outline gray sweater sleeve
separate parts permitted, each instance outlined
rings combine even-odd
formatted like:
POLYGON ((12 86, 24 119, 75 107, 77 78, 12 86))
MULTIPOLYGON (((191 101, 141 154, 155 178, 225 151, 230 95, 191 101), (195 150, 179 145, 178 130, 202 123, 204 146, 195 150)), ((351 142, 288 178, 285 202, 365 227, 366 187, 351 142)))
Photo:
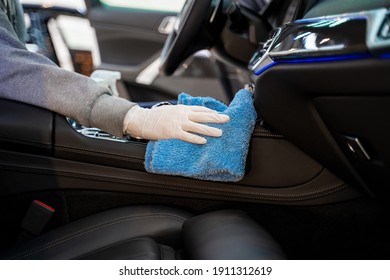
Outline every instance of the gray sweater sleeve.
POLYGON ((0 98, 4 98, 19 101, 48 109, 60 114, 74 119, 84 126, 93 127, 97 127, 107 132, 117 136, 123 136, 123 121, 126 114, 135 104, 124 99, 112 96, 108 88, 102 86, 90 78, 64 69, 60 68, 44 56, 34 53, 28 51, 23 44, 19 41, 8 20, 5 14, 0 11, 0 98))

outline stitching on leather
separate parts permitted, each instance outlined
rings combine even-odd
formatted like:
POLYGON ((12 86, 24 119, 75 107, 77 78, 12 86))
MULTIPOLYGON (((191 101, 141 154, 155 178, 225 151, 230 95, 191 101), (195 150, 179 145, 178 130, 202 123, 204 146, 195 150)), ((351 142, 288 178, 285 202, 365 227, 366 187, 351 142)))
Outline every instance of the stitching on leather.
POLYGON ((281 138, 285 138, 281 135, 275 134, 270 134, 260 133, 254 132, 252 135, 256 137, 266 137, 281 138))
POLYGON ((45 142, 35 141, 19 138, 12 138, 1 136, 0 135, 0 140, 14 142, 16 143, 25 142, 31 143, 37 145, 41 145, 50 146, 53 144, 50 142, 45 142))
POLYGON ((277 136, 284 137, 282 134, 275 132, 273 132, 267 129, 260 127, 255 127, 254 132, 255 133, 263 133, 277 136))
MULTIPOLYGON (((197 185, 182 187, 178 184, 168 184, 164 182, 120 176, 101 176, 101 174, 87 172, 83 173, 79 172, 71 171, 64 169, 56 169, 54 170, 36 166, 28 168, 45 170, 49 173, 55 174, 55 171, 69 173, 73 174, 62 174, 66 176, 78 178, 97 179, 96 177, 100 177, 102 181, 108 181, 120 183, 124 181, 118 180, 119 179, 130 181, 135 181, 141 183, 148 183, 164 185, 171 189, 188 192, 215 194, 223 196, 248 198, 253 199, 253 196, 257 196, 260 199, 264 199, 274 201, 290 201, 292 197, 296 201, 320 197, 326 195, 331 191, 339 191, 349 187, 343 182, 338 182, 329 186, 328 185, 319 190, 312 192, 306 192, 306 193, 297 195, 293 194, 287 194, 267 193, 257 192, 239 191, 231 189, 229 190, 216 187, 210 187, 197 185), (201 191, 194 189, 195 188, 202 189, 201 191), (106 178, 110 178, 110 180, 104 180, 106 178), (82 176, 84 175, 90 175, 88 176, 82 176), (231 194, 225 193, 230 192, 231 194)), ((154 188, 163 188, 156 186, 147 186, 154 188)), ((13 164, 16 166, 24 167, 19 164, 13 164)))
POLYGON ((88 149, 80 147, 70 146, 71 145, 66 145, 60 144, 62 145, 56 144, 56 146, 65 148, 76 149, 83 151, 92 152, 103 153, 116 155, 126 157, 128 157, 128 155, 120 153, 110 152, 99 150, 88 149))
POLYGON ((255 127, 254 132, 262 132, 272 134, 276 134, 280 135, 279 133, 273 132, 269 130, 260 128, 256 128, 255 127))
POLYGON ((163 218, 175 220, 181 222, 188 220, 186 218, 181 216, 168 214, 164 214, 157 215, 147 215, 143 216, 133 217, 128 216, 115 219, 93 226, 72 233, 48 243, 47 245, 36 248, 31 249, 24 253, 12 257, 12 259, 24 259, 28 257, 46 250, 60 245, 64 243, 96 231, 105 228, 122 223, 124 223, 136 220, 147 219, 163 218))
POLYGON ((96 156, 96 154, 100 154, 97 156, 101 157, 114 159, 118 159, 137 163, 143 163, 142 159, 131 158, 122 154, 117 154, 115 153, 109 154, 105 152, 101 151, 92 150, 88 150, 70 146, 65 146, 55 145, 58 150, 75 152, 76 153, 81 154, 85 154, 89 155, 96 156))
MULTIPOLYGON (((182 188, 172 187, 170 188, 179 191, 183 191, 204 194, 209 194, 237 198, 244 198, 254 200, 254 199, 258 200, 277 201, 292 202, 301 201, 318 198, 331 194, 332 194, 347 188, 348 186, 345 184, 336 185, 332 186, 334 188, 329 188, 317 191, 317 192, 303 194, 301 195, 282 195, 274 193, 275 194, 265 193, 260 193, 262 192, 250 194, 246 193, 234 193, 234 191, 229 191, 232 193, 220 192, 203 190, 199 190, 193 189, 189 190, 182 188)), ((160 187, 151 187, 155 188, 166 189, 160 187)))
MULTIPOLYGON (((111 177, 113 176, 106 176, 102 177, 101 174, 87 172, 85 173, 78 172, 79 176, 65 175, 63 176, 78 177, 83 178, 96 179, 96 177, 101 177, 102 179, 106 178, 110 178, 112 182, 122 182, 118 179, 129 180, 139 182, 144 182, 148 183, 159 184, 173 187, 177 190, 185 191, 189 188, 193 187, 200 188, 205 190, 218 191, 224 191, 220 193, 215 192, 215 194, 222 195, 226 195, 226 190, 227 191, 241 195, 258 195, 269 196, 292 197, 299 197, 312 195, 327 191, 331 189, 341 187, 339 186, 347 185, 343 182, 339 182, 335 184, 331 185, 331 187, 327 186, 321 190, 318 190, 314 192, 310 192, 300 195, 286 195, 274 194, 255 192, 251 192, 243 191, 245 192, 240 192, 236 190, 230 190, 213 187, 212 188, 205 186, 195 185, 191 186, 187 186, 184 188, 177 184, 168 184, 164 182, 150 180, 119 176, 111 177), (81 176, 84 175, 91 175, 95 177, 81 176)), ((48 170, 50 172, 51 171, 69 172, 75 174, 76 172, 63 169, 57 169, 53 170, 48 170)), ((45 168, 35 166, 29 168, 34 168, 46 170, 45 168)), ((23 167, 24 166, 16 164, 14 165, 23 167)))

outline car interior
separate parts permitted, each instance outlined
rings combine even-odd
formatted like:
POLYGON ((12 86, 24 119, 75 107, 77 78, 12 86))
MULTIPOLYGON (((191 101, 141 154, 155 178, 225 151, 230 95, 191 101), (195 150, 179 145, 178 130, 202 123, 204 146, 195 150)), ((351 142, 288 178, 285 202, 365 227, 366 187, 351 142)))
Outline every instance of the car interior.
POLYGON ((64 16, 87 20, 95 32, 99 58, 84 50, 68 49, 75 71, 89 75, 96 69, 120 72, 121 78, 116 83, 120 96, 147 107, 163 101, 175 102, 179 92, 186 92, 195 96, 210 96, 229 104, 238 90, 248 84, 254 85, 254 103, 258 117, 250 143, 244 178, 237 182, 218 182, 147 173, 144 167, 147 140, 114 137, 96 128, 87 128, 66 117, 44 109, 0 98, 0 215, 3 221, 0 236, 0 259, 285 259, 387 259, 389 248, 390 150, 386 138, 390 133, 390 85, 387 80, 390 72, 390 1, 386 0, 236 0, 186 0, 180 12, 113 7, 100 0, 85 0, 86 11, 54 6, 23 4, 24 11, 30 18, 30 43, 44 44, 42 53, 61 65, 48 23, 64 16))

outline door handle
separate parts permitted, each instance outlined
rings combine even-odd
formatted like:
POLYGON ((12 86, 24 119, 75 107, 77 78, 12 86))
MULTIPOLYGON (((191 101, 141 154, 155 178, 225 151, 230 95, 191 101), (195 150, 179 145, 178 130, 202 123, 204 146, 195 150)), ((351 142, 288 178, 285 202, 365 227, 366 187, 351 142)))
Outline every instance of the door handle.
POLYGON ((168 16, 163 19, 158 28, 158 32, 162 34, 168 34, 172 32, 174 28, 177 17, 175 16, 168 16))

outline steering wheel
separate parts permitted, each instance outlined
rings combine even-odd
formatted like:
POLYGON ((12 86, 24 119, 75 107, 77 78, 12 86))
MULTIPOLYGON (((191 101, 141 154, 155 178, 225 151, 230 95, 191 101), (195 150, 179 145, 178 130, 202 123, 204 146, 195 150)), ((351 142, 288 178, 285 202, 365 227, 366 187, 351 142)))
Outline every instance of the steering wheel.
POLYGON ((183 60, 197 51, 206 48, 210 48, 218 38, 222 31, 227 19, 227 16, 224 12, 224 0, 187 0, 177 18, 173 31, 169 34, 162 51, 160 58, 160 72, 165 75, 169 75, 173 74, 183 60))

